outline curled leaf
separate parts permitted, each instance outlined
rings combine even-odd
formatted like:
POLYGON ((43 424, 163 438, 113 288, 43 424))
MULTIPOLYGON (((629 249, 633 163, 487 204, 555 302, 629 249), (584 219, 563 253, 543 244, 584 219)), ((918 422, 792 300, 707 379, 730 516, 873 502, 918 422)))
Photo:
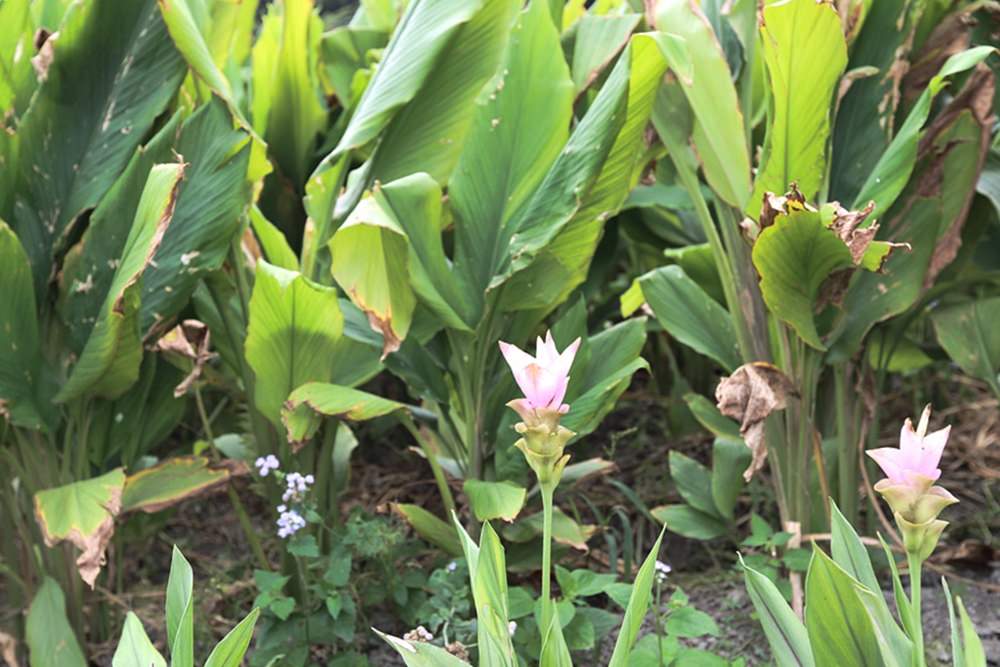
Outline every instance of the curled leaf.
POLYGON ((123 469, 119 468, 99 477, 41 491, 35 494, 34 500, 36 520, 42 532, 46 545, 51 547, 66 539, 82 550, 75 563, 82 579, 93 589, 99 571, 105 560, 105 549, 114 532, 114 519, 121 511, 121 500, 125 479, 123 469))
POLYGON ((763 465, 767 455, 763 429, 766 417, 775 411, 786 407, 788 396, 797 394, 793 383, 780 369, 766 362, 753 362, 739 367, 733 374, 721 380, 716 390, 717 406, 722 414, 737 420, 740 424, 740 432, 752 453, 751 465, 744 471, 744 478, 747 482, 763 465))
POLYGON ((156 349, 170 356, 177 357, 190 363, 190 371, 181 383, 176 386, 173 393, 176 398, 182 397, 200 376, 206 363, 216 355, 210 351, 210 331, 204 323, 193 319, 188 319, 179 324, 157 341, 156 349))

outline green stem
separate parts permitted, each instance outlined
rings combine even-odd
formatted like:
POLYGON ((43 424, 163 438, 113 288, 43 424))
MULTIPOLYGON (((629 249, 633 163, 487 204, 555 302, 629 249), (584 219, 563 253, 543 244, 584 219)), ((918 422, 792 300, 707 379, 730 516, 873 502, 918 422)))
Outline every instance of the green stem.
POLYGON ((697 176, 691 167, 683 158, 685 147, 676 144, 664 133, 661 137, 667 146, 671 158, 682 184, 686 190, 694 205, 696 215, 702 227, 712 252, 722 285, 727 306, 734 323, 740 348, 745 360, 753 360, 752 353, 754 348, 747 323, 743 315, 736 289, 736 283, 730 263, 728 254, 709 211, 707 203, 702 194, 697 176))
POLYGON ((855 525, 857 517, 858 483, 857 438, 853 425, 849 387, 850 366, 846 362, 834 365, 835 392, 836 396, 836 414, 838 426, 838 437, 840 448, 837 461, 838 467, 838 506, 850 524, 855 525))
MULTIPOLYGON (((270 564, 247 513, 237 493, 231 484, 227 484, 227 493, 231 504, 236 514, 247 541, 261 569, 270 570, 270 564)), ((210 449, 213 454, 213 459, 217 461, 222 458, 220 453, 216 447, 210 420, 206 411, 200 388, 195 383, 194 390, 195 401, 206 439, 210 444, 210 449)))
POLYGON ((921 611, 921 572, 922 562, 915 554, 907 553, 907 560, 909 568, 910 586, 910 612, 913 635, 912 639, 915 650, 913 660, 914 667, 926 667, 921 611))
POLYGON ((409 414, 404 411, 398 414, 399 421, 419 445, 432 469, 433 474, 446 510, 446 515, 450 518, 456 507, 451 491, 443 471, 437 459, 437 453, 430 448, 409 414))
POLYGON ((543 506, 543 537, 541 597, 542 601, 541 628, 542 636, 545 637, 552 618, 551 584, 550 580, 551 572, 551 551, 553 503, 554 485, 542 484, 541 491, 543 506))

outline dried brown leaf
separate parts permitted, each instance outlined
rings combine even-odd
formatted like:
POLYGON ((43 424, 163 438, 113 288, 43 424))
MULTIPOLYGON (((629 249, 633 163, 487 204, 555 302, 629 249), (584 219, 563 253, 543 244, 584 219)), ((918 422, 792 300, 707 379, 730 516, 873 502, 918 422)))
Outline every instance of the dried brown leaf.
POLYGON ((156 344, 156 349, 169 355, 175 355, 190 362, 191 368, 185 379, 174 388, 174 397, 183 396, 200 377, 207 362, 216 356, 210 349, 210 331, 204 323, 194 319, 187 319, 159 339, 156 344))
POLYGON ((740 422, 740 432, 752 453, 751 465, 744 471, 744 479, 748 481, 763 465, 768 452, 764 438, 764 421, 773 411, 786 408, 788 397, 797 395, 794 385, 788 377, 774 365, 764 362, 753 362, 739 367, 729 376, 721 380, 716 390, 717 405, 721 413, 740 422))

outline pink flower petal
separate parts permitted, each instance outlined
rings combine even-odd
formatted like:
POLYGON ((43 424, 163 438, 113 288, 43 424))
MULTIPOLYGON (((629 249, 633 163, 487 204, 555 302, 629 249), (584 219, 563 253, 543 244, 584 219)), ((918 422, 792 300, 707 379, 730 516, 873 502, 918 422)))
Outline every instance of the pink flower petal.
POLYGON ((535 362, 535 358, 515 346, 500 340, 499 345, 504 357, 512 371, 516 372, 535 362))
POLYGON ((879 466, 883 471, 887 478, 895 482, 905 482, 902 465, 903 454, 900 449, 887 447, 870 450, 866 452, 879 466))

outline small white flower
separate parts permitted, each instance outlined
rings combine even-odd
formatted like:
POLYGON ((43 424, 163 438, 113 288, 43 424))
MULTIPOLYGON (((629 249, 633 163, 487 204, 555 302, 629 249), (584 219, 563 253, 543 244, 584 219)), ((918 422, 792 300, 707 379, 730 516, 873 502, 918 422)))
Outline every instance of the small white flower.
POLYGON ((661 583, 665 581, 668 575, 672 570, 670 565, 659 560, 658 559, 655 563, 656 580, 661 583))
POLYGON ((456 561, 452 561, 447 564, 446 568, 448 572, 455 572, 458 566, 457 562, 456 561))
POLYGON ((261 476, 266 477, 271 470, 276 470, 280 467, 280 463, 276 456, 272 454, 265 456, 259 457, 255 460, 254 464, 261 476))
POLYGON ((276 523, 278 527, 277 535, 284 539, 289 537, 302 528, 306 526, 306 521, 299 513, 294 510, 281 510, 279 506, 280 515, 276 523))
POLYGON ((508 631, 510 636, 513 637, 515 633, 517 628, 517 624, 516 621, 509 621, 508 626, 508 631))

